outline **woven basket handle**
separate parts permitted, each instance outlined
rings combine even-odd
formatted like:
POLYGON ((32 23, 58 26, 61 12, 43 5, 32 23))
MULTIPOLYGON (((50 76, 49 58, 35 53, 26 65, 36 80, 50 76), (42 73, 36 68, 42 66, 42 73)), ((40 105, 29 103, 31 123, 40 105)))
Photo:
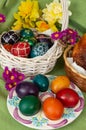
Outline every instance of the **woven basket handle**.
POLYGON ((62 5, 63 14, 62 19, 62 29, 60 30, 65 30, 68 26, 69 21, 68 8, 68 0, 60 0, 62 5))
MULTIPOLYGON (((68 8, 68 1, 66 0, 60 0, 60 1, 62 5, 63 16, 62 17, 62 27, 61 31, 65 30, 66 29, 67 29, 69 21, 69 17, 68 8)), ((57 49, 56 53, 55 54, 55 55, 57 58, 61 56, 63 52, 65 46, 61 45, 58 40, 56 42, 55 40, 55 45, 57 42, 59 49, 57 49), (59 53, 58 51, 59 50, 59 53)))

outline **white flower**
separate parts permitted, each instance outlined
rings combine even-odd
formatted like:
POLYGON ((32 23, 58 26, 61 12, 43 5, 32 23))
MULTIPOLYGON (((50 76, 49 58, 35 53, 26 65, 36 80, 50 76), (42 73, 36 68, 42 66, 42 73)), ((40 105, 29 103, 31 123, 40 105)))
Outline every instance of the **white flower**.
POLYGON ((46 3, 46 7, 47 8, 43 9, 43 16, 44 20, 45 20, 51 25, 55 24, 57 22, 61 21, 62 17, 62 7, 61 3, 57 0, 54 0, 53 2, 48 5, 46 3))

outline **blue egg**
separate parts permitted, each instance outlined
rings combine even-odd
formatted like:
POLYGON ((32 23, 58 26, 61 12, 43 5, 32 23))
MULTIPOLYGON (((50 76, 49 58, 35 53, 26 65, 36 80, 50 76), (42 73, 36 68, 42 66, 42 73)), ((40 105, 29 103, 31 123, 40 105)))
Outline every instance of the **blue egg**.
POLYGON ((49 48, 47 43, 45 42, 40 42, 38 43, 32 48, 30 56, 31 56, 31 58, 38 56, 42 56, 43 55, 47 52, 49 48))
POLYGON ((49 86, 49 80, 48 79, 45 75, 40 74, 36 75, 33 79, 33 81, 36 85, 38 87, 39 91, 43 92, 47 91, 49 86))

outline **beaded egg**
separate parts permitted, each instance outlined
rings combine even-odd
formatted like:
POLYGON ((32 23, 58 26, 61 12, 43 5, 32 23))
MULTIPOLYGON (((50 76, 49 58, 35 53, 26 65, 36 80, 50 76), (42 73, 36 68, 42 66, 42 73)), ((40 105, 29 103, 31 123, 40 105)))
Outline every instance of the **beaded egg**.
POLYGON ((30 45, 26 42, 20 42, 16 43, 12 46, 11 51, 12 54, 16 56, 23 57, 28 57, 28 56, 30 53, 30 45))
POLYGON ((21 37, 30 37, 28 38, 33 37, 34 37, 34 34, 32 30, 30 29, 22 29, 20 32, 21 37))
POLYGON ((1 43, 4 44, 6 43, 13 44, 19 41, 20 37, 16 32, 12 31, 8 31, 8 32, 2 34, 1 39, 1 43))
POLYGON ((47 42, 50 49, 51 46, 52 48, 53 42, 50 37, 51 36, 48 36, 44 34, 39 34, 36 36, 37 42, 47 42))
POLYGON ((33 45, 30 55, 31 58, 38 56, 42 56, 43 55, 47 52, 49 48, 47 43, 45 42, 41 42, 37 43, 34 47, 33 45))
POLYGON ((29 43, 30 46, 34 46, 37 41, 36 40, 34 37, 28 38, 30 37, 22 37, 21 36, 20 41, 24 41, 29 43))

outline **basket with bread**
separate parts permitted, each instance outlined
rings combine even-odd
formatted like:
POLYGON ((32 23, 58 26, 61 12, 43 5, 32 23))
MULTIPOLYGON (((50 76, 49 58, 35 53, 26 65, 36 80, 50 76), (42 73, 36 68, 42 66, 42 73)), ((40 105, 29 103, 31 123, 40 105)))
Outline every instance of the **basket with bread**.
POLYGON ((64 53, 65 69, 66 73, 72 82, 74 82, 81 90, 86 92, 86 34, 82 35, 84 36, 81 36, 80 40, 74 45, 68 46, 65 51, 64 53))

